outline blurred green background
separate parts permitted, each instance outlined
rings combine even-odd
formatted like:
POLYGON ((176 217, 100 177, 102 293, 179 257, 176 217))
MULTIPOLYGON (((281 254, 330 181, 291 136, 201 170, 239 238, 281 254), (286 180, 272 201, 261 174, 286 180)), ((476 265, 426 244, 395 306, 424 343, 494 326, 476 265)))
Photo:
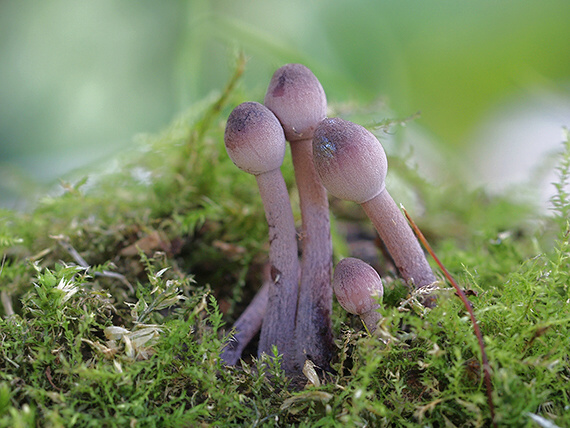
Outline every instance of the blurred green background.
POLYGON ((0 5, 0 206, 21 208, 26 197, 41 192, 74 169, 84 172, 106 163, 119 151, 131 150, 136 144, 135 134, 159 131, 178 113, 215 90, 221 90, 232 70, 235 52, 242 49, 250 59, 242 84, 260 102, 273 71, 286 62, 303 62, 321 79, 330 101, 368 103, 384 98, 396 118, 422 112, 409 131, 410 146, 427 145, 438 160, 431 169, 449 168, 486 183, 497 181, 506 170, 515 181, 528 180, 537 160, 560 142, 562 126, 570 126, 570 0, 459 1, 455 0, 389 1, 342 0, 242 1, 91 1, 52 0, 48 2, 2 1, 0 5))

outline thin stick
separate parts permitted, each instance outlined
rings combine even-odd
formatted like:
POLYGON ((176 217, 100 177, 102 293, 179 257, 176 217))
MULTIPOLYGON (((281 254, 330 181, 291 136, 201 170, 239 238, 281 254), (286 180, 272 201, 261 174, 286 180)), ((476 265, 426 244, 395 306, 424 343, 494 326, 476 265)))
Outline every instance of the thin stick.
POLYGON ((401 204, 400 206, 416 235, 423 245, 442 271, 447 279, 455 289, 458 295, 462 301, 470 316, 473 325, 474 331, 478 341, 481 352, 481 356, 483 365, 484 379, 487 395, 487 399, 493 424, 496 428, 494 407, 492 397, 492 386, 489 363, 485 350, 485 346, 482 334, 469 301, 463 291, 458 285, 451 275, 435 254, 433 250, 427 241, 423 234, 415 223, 411 218, 405 208, 401 204))

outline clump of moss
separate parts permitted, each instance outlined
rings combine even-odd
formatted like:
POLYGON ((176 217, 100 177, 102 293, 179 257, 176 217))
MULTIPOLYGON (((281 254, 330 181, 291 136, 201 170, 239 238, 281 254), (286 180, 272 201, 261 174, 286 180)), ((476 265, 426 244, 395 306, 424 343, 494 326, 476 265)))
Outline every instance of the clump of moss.
MULTIPOLYGON (((267 231, 254 180, 230 163, 223 146, 224 121, 231 108, 247 98, 237 85, 240 67, 226 89, 181 115, 162 135, 141 138, 139 151, 117 160, 117 168, 63 186, 63 194, 43 199, 32 212, 0 212, 2 318, 0 324, 0 426, 192 426, 197 424, 287 426, 369 425, 376 426, 487 426, 491 421, 481 374, 479 348, 464 308, 452 292, 443 290, 437 307, 427 311, 415 305, 400 281, 389 274, 382 310, 383 321, 373 338, 365 333, 359 321, 334 305, 334 330, 339 351, 332 364, 334 372, 321 379, 313 368, 306 367, 307 386, 294 389, 281 371, 278 358, 260 360, 248 358, 239 369, 222 367, 219 358, 225 323, 232 323, 256 291, 267 250, 267 231)), ((484 334, 492 375, 496 422, 501 425, 531 426, 536 419, 562 426, 570 425, 570 399, 566 386, 570 376, 570 311, 567 183, 570 178, 570 139, 561 158, 557 196, 553 200, 554 216, 541 219, 540 229, 528 227, 537 214, 505 197, 491 197, 483 191, 468 192, 460 182, 435 188, 395 156, 390 165, 424 204, 426 216, 419 221, 440 258, 469 295, 484 334)), ((356 221, 353 210, 335 202, 333 224, 356 221)), ((341 233, 333 230, 336 255, 345 254, 348 248, 341 233)), ((293 176, 289 159, 283 171, 293 193, 293 176)))

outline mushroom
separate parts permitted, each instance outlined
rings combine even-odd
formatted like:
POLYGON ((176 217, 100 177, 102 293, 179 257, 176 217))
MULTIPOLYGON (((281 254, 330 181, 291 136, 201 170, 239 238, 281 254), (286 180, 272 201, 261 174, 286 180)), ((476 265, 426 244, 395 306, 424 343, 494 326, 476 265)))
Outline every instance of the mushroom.
POLYGON ((296 339, 300 354, 298 357, 301 367, 307 358, 323 369, 328 370, 334 347, 331 318, 332 302, 331 274, 332 268, 332 247, 327 194, 316 172, 312 159, 312 139, 315 128, 326 115, 326 95, 319 81, 308 68, 300 64, 286 64, 274 73, 265 96, 264 103, 276 116, 283 126, 286 138, 290 143, 297 187, 299 193, 302 221, 301 243, 302 247, 301 271, 296 330, 296 339))
POLYGON ((378 321, 381 319, 381 315, 376 311, 381 305, 377 302, 383 295, 383 287, 381 279, 377 272, 371 266, 359 259, 349 257, 341 260, 337 265, 334 272, 333 281, 334 292, 339 303, 347 312, 357 315, 359 315, 369 333, 373 333, 376 329, 378 321))
POLYGON ((227 152, 232 161, 241 169, 255 176, 264 207, 269 230, 271 277, 273 282, 270 287, 266 314, 262 323, 258 355, 264 353, 271 355, 273 345, 277 346, 278 352, 283 355, 283 367, 286 372, 293 373, 296 350, 294 339, 298 290, 299 267, 295 225, 286 185, 280 170, 284 157, 286 146, 283 130, 278 120, 271 111, 259 103, 253 102, 246 102, 237 106, 231 113, 227 122, 224 138, 227 152))
MULTIPOLYGON (((361 126, 339 118, 327 118, 319 124, 314 134, 313 145, 315 167, 324 185, 331 194, 338 198, 359 203, 373 223, 404 280, 413 287, 419 288, 434 283, 436 279, 417 240, 405 218, 385 187, 385 179, 387 172, 387 160, 383 147, 374 135, 361 126)), ((424 304, 433 305, 433 301, 429 296, 424 304)))

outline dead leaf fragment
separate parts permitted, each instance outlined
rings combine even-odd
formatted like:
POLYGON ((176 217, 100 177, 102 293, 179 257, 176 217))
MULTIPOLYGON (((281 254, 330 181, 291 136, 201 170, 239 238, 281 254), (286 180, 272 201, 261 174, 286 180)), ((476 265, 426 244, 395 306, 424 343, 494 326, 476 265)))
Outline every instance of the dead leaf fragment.
POLYGON ((120 251, 120 255, 123 256, 130 257, 138 255, 139 250, 144 252, 148 256, 152 255, 155 251, 160 250, 166 251, 169 247, 169 242, 166 236, 161 231, 153 231, 139 239, 134 243, 124 248, 120 251))

